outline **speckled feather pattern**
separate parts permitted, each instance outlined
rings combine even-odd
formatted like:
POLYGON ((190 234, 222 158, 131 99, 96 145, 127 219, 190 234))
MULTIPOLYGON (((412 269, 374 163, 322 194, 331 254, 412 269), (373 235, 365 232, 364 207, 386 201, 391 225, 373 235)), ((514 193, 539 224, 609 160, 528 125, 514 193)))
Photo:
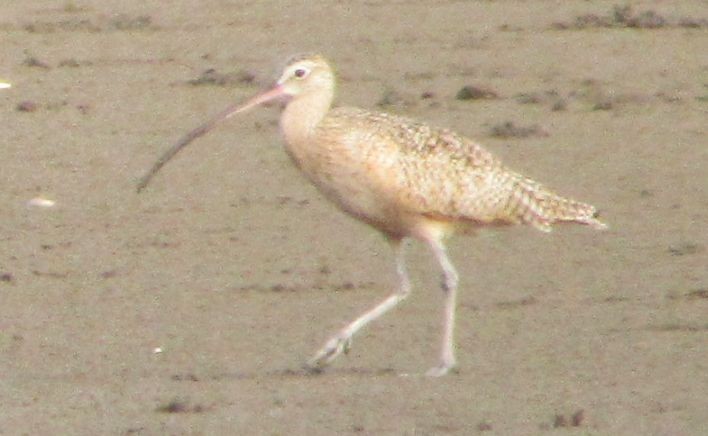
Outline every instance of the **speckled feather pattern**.
POLYGON ((479 226, 483 225, 525 223, 543 231, 550 231, 553 223, 560 221, 576 222, 602 229, 606 226, 595 218, 595 207, 559 196, 538 183, 508 168, 480 145, 447 129, 433 127, 405 117, 348 107, 330 108, 334 96, 335 78, 329 64, 320 56, 303 55, 292 58, 279 82, 295 95, 281 116, 281 128, 285 137, 288 152, 298 166, 322 193, 346 212, 392 236, 401 237, 427 234, 435 227, 479 226), (294 75, 298 69, 303 75, 303 80, 294 75))
MULTIPOLYGON (((478 144, 449 130, 437 128, 403 117, 353 108, 338 108, 330 111, 317 127, 319 160, 333 165, 327 173, 346 174, 362 174, 366 180, 361 181, 377 200, 395 204, 395 209, 437 220, 459 222, 466 224, 526 223, 544 231, 550 231, 550 225, 557 221, 574 221, 600 227, 604 226, 594 218, 595 210, 593 206, 560 197, 537 183, 507 168, 493 155, 478 144), (343 173, 338 167, 346 162, 348 170, 343 173)), ((348 185, 350 181, 334 177, 328 183, 348 185)), ((346 195, 346 189, 338 194, 346 195)))

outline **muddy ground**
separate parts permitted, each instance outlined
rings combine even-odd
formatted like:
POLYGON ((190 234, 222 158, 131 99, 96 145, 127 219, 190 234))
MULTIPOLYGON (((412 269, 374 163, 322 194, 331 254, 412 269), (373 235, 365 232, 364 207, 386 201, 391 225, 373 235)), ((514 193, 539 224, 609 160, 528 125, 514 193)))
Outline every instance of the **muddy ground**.
POLYGON ((69 1, 9 0, 0 5, 0 75, 14 86, 0 92, 2 151, 0 205, 0 434, 173 434, 442 435, 495 434, 700 435, 708 428, 708 116, 708 15, 702 0, 629 2, 597 1, 304 2, 189 0, 176 2, 75 0, 69 1), (294 169, 280 145, 276 105, 234 119, 181 153, 141 196, 133 191, 138 178, 173 141, 217 111, 268 86, 289 54, 316 50, 331 59, 340 72, 339 102, 400 113, 454 129, 483 143, 512 167, 566 194, 596 204, 611 227, 606 233, 579 226, 561 226, 549 235, 527 228, 488 230, 451 240, 450 253, 462 277, 458 316, 459 374, 437 380, 420 375, 435 362, 440 332, 441 302, 436 264, 425 248, 415 243, 409 253, 415 293, 404 304, 356 337, 351 351, 320 376, 308 376, 299 368, 333 331, 389 293, 395 280, 389 248, 379 235, 335 210, 294 169), (27 204, 36 197, 56 202, 53 208, 27 204))

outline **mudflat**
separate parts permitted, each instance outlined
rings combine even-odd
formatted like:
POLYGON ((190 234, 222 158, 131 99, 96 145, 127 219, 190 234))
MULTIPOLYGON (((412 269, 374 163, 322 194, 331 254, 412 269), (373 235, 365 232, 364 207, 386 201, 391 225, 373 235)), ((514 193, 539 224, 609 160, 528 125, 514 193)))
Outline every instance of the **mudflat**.
POLYGON ((532 434, 701 435, 708 426, 708 60, 708 20, 704 2, 564 2, 229 2, 217 0, 169 2, 11 1, 0 5, 0 76, 14 87, 1 90, 2 152, 0 203, 0 434, 234 434, 511 435, 532 434), (290 163, 279 137, 277 104, 232 119, 179 153, 139 196, 134 185, 159 155, 183 134, 233 102, 243 101, 268 86, 291 54, 316 51, 329 58, 339 71, 338 103, 401 114, 455 130, 482 143, 510 166, 563 194, 596 205, 611 229, 601 232, 582 226, 559 226, 548 235, 529 228, 486 229, 450 240, 450 254, 461 276, 457 331, 459 373, 438 379, 422 376, 437 354, 442 313, 438 266, 425 247, 413 243, 408 260, 415 290, 408 300, 354 338, 352 350, 321 375, 309 375, 300 367, 334 331, 390 293, 395 282, 392 256, 381 236, 330 206, 290 163))

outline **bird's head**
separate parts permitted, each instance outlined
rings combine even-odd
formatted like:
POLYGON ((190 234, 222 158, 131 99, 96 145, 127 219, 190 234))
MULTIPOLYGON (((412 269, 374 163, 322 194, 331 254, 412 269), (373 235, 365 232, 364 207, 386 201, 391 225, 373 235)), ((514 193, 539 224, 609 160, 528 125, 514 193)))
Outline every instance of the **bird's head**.
POLYGON ((324 58, 318 55, 300 55, 294 57, 287 63, 281 76, 273 88, 254 97, 239 107, 230 112, 226 117, 248 110, 258 105, 283 97, 296 98, 301 95, 316 94, 322 92, 330 95, 333 93, 335 80, 333 71, 324 58))
POLYGON ((331 68, 324 58, 318 55, 300 55, 290 59, 277 83, 278 87, 282 88, 283 94, 293 97, 303 94, 321 91, 331 91, 334 85, 334 74, 331 68))

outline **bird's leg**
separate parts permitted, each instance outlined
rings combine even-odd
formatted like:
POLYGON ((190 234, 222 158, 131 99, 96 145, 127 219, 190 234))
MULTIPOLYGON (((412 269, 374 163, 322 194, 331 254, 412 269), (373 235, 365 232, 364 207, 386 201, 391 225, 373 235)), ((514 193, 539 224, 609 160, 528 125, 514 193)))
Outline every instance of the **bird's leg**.
POLYGON ((425 375, 438 377, 446 374, 456 366, 456 361, 454 353, 454 333, 456 302, 456 298, 458 283, 458 275, 453 265, 449 259, 443 244, 440 239, 431 239, 428 242, 436 257, 443 271, 443 277, 442 288, 445 294, 444 320, 442 344, 439 365, 432 368, 425 375))
POLYGON ((394 307, 411 293, 411 286, 405 263, 405 242, 399 238, 388 238, 395 253, 396 269, 399 283, 397 290, 383 301, 363 314, 345 327, 335 335, 327 341, 325 345, 316 353, 314 357, 307 362, 307 367, 312 370, 318 370, 325 366, 335 359, 338 355, 349 350, 352 336, 367 324, 376 319, 394 307))

